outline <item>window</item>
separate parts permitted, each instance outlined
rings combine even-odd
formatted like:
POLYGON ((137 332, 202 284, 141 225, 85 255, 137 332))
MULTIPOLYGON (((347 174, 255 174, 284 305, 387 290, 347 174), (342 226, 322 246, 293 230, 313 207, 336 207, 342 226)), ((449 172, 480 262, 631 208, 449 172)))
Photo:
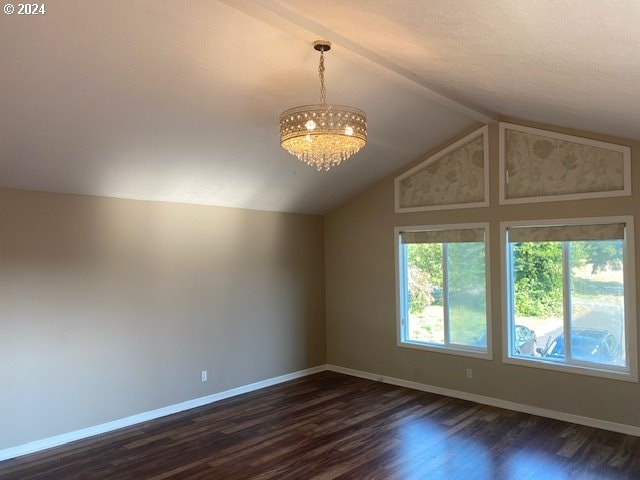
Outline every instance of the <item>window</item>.
POLYGON ((427 227, 396 227, 398 282, 399 345, 441 351, 486 358, 490 357, 490 338, 487 321, 489 317, 487 295, 488 250, 485 239, 488 231, 488 224, 427 227))
POLYGON ((506 361, 585 373, 602 376, 627 377, 632 380, 637 379, 635 343, 628 340, 635 337, 635 319, 633 270, 633 225, 631 217, 588 219, 527 224, 511 222, 502 224, 506 246, 505 258, 506 308, 506 361))
POLYGON ((511 204, 631 195, 631 147, 502 122, 499 125, 499 159, 500 179, 499 192, 500 204, 511 204))

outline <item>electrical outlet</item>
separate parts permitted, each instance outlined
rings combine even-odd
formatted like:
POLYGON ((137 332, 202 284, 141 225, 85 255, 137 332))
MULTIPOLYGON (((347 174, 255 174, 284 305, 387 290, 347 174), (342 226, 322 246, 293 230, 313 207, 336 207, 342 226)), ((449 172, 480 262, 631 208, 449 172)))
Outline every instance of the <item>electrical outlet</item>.
POLYGON ((201 373, 201 381, 203 382, 207 382, 208 378, 208 374, 207 370, 203 370, 201 373))
POLYGON ((468 379, 472 379, 473 377, 473 372, 471 368, 467 368, 466 371, 466 378, 468 379))

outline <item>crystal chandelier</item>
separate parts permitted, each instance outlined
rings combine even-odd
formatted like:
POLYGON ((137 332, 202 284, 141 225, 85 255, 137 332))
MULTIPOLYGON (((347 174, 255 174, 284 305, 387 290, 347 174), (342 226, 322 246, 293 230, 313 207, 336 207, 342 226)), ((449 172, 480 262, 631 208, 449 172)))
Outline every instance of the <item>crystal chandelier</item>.
POLYGON ((313 44, 315 50, 320 51, 320 58, 318 71, 320 79, 320 103, 295 107, 284 111, 280 117, 280 141, 283 148, 303 162, 316 167, 318 171, 327 171, 333 166, 338 165, 365 146, 367 134, 366 115, 362 110, 347 106, 327 104, 324 80, 324 52, 329 51, 331 46, 329 41, 317 41, 313 44))

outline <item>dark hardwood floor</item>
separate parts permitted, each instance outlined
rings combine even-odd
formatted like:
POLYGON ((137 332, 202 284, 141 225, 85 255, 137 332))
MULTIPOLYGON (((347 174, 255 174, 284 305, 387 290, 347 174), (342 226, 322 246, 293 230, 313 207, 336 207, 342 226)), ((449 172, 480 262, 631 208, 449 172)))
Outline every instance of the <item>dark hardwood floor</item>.
POLYGON ((479 480, 518 479, 640 479, 640 438, 509 411, 329 372, 325 372, 214 404, 16 459, 0 462, 0 480, 110 479, 158 480, 251 479, 460 479, 479 480))

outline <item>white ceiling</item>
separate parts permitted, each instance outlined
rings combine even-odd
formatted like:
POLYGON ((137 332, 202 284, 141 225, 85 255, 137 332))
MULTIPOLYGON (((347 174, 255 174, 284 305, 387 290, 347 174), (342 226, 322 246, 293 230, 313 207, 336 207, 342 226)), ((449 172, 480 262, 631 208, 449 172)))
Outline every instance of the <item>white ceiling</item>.
POLYGON ((424 85, 428 85, 449 97, 497 114, 640 140, 640 0, 437 0, 373 0, 323 0, 320 9, 316 0, 272 0, 259 3, 287 11, 286 15, 312 20, 328 32, 341 32, 351 44, 383 58, 389 64, 415 74, 424 85))
POLYGON ((640 19, 640 2, 568 1, 350 1, 324 0, 321 5, 309 0, 192 0, 188 2, 68 0, 48 3, 45 17, 0 15, 0 186, 16 188, 210 204, 301 213, 323 213, 431 149, 480 123, 505 115, 640 139, 640 37, 636 27, 640 19), (321 36, 335 43, 325 62, 328 101, 351 104, 368 112, 369 143, 363 151, 328 173, 319 173, 284 152, 278 145, 278 117, 282 109, 318 101, 317 54, 309 45, 321 36))

